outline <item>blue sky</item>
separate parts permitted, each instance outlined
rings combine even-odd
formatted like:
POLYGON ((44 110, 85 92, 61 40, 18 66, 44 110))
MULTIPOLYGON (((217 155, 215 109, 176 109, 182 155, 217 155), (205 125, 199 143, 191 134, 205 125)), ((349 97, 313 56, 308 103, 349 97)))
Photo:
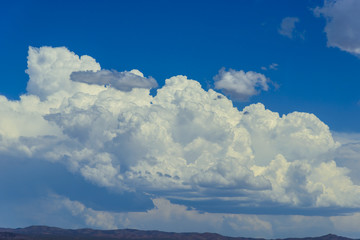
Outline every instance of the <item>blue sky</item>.
POLYGON ((1 208, 0 226, 17 227, 40 224, 74 228, 78 227, 158 229, 168 231, 212 231, 231 236, 268 237, 314 236, 331 232, 352 237, 360 237, 360 231, 349 223, 360 221, 360 179, 357 173, 360 168, 360 101, 359 90, 360 45, 359 2, 352 0, 322 1, 253 1, 19 1, 3 3, 0 9, 1 54, 0 61, 0 115, 0 172, 1 208))
POLYGON ((77 2, 63 1, 56 3, 44 1, 26 2, 7 3, 2 9, 2 33, 1 44, 3 48, 2 69, 4 79, 11 78, 13 83, 1 88, 2 94, 16 99, 20 93, 25 93, 27 76, 24 72, 28 46, 65 46, 80 55, 86 54, 94 57, 105 69, 127 70, 137 68, 158 80, 161 86, 166 78, 180 74, 188 76, 201 82, 204 87, 212 84, 214 76, 221 67, 261 72, 282 87, 275 91, 270 91, 250 100, 253 102, 263 101, 270 109, 283 113, 288 113, 295 110, 315 113, 333 129, 339 131, 360 131, 358 124, 359 120, 357 84, 358 75, 354 72, 359 66, 358 58, 336 48, 328 48, 326 34, 324 33, 325 19, 315 17, 311 9, 321 5, 321 1, 278 2, 275 7, 273 1, 228 1, 224 3, 217 1, 180 2, 158 1, 123 1, 101 4, 97 1, 77 2), (295 30, 304 35, 303 39, 296 34, 293 39, 280 35, 278 31, 282 19, 289 16, 299 18, 295 30), (278 71, 261 71, 261 67, 279 63, 278 71))

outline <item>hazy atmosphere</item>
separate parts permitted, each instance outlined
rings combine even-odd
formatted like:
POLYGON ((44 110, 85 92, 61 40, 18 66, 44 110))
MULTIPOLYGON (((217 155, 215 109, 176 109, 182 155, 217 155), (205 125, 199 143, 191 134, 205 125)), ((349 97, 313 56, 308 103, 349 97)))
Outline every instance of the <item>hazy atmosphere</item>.
POLYGON ((0 227, 24 227, 32 225, 44 225, 68 228, 85 228, 107 229, 128 228, 182 232, 213 232, 231 236, 274 238, 316 236, 330 233, 360 239, 360 71, 360 0, 314 1, 271 1, 265 0, 219 1, 33 1, 3 2, 0 6, 0 227))

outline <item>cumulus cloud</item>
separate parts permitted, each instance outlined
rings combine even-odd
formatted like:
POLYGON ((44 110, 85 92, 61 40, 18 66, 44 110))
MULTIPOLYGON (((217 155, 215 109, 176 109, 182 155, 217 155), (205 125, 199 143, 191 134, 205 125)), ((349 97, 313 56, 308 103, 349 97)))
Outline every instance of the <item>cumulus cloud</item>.
MULTIPOLYGON (((295 207, 360 207, 360 186, 355 184, 349 176, 347 169, 333 161, 340 144, 334 140, 328 126, 312 114, 295 112, 282 116, 265 108, 262 104, 253 104, 240 111, 223 95, 212 90, 205 91, 197 81, 188 79, 184 76, 176 76, 166 80, 165 85, 158 90, 156 96, 151 96, 148 88, 133 88, 128 91, 121 91, 114 87, 107 87, 100 83, 71 81, 71 73, 82 71, 103 72, 94 59, 88 56, 79 57, 65 48, 44 47, 39 49, 29 48, 28 72, 30 79, 28 85, 28 93, 15 102, 1 97, 0 114, 5 117, 0 119, 0 155, 44 160, 64 163, 72 171, 79 174, 92 183, 121 191, 137 191, 149 193, 162 197, 186 197, 194 199, 224 197, 236 201, 243 206, 269 202, 295 207)), ((268 90, 267 79, 263 74, 223 69, 219 73, 216 87, 228 91, 243 99, 257 93, 256 87, 268 90)), ((95 77, 94 82, 102 82, 101 78, 95 77)))
POLYGON ((133 70, 129 72, 127 71, 121 72, 105 70, 101 70, 96 72, 90 71, 86 71, 72 72, 70 76, 71 80, 78 82, 81 82, 91 84, 104 85, 108 85, 122 91, 130 91, 134 88, 149 88, 147 89, 158 87, 157 83, 153 77, 145 78, 141 72, 137 70, 133 70))
POLYGON ((325 0, 323 6, 315 8, 314 11, 315 15, 319 17, 322 16, 326 19, 326 23, 325 30, 327 37, 327 45, 330 47, 336 47, 344 51, 351 53, 355 55, 360 56, 360 23, 358 19, 358 14, 360 10, 360 2, 356 0, 325 0))
POLYGON ((79 57, 75 53, 68 51, 65 47, 57 48, 46 47, 38 48, 30 47, 28 54, 28 68, 26 71, 30 78, 27 85, 27 90, 29 94, 38 96, 40 99, 44 99, 49 96, 59 92, 68 93, 74 93, 79 91, 78 86, 70 80, 70 74, 75 71, 96 71, 100 70, 100 65, 91 57, 86 55, 79 57))
POLYGON ((254 72, 253 71, 245 72, 242 70, 238 71, 231 69, 227 71, 223 67, 219 72, 214 78, 215 82, 215 89, 220 89, 226 94, 230 95, 233 99, 242 101, 246 101, 252 96, 259 94, 259 91, 262 90, 267 91, 269 88, 268 83, 269 81, 263 74, 254 72))
POLYGON ((282 35, 291 39, 293 38, 295 33, 296 33, 296 28, 295 24, 299 22, 299 19, 296 17, 286 17, 282 20, 279 30, 278 28, 278 33, 282 35))

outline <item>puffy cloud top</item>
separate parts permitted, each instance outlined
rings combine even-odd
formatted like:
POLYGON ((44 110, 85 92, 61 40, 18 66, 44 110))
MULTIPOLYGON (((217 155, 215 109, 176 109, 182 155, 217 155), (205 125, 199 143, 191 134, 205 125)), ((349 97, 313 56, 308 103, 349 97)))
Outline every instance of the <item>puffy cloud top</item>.
MULTIPOLYGON (((139 71, 120 73, 101 71, 99 65, 93 58, 86 56, 79 57, 65 48, 44 47, 39 49, 29 48, 28 69, 29 76, 28 93, 18 101, 10 101, 1 96, 0 114, 7 117, 0 119, 0 155, 61 162, 67 165, 71 171, 81 174, 84 178, 98 185, 125 191, 139 191, 156 194, 162 197, 180 197, 210 199, 221 196, 248 204, 253 201, 282 203, 291 206, 360 206, 360 186, 354 184, 348 176, 347 168, 339 168, 333 160, 333 153, 340 146, 333 139, 328 127, 312 114, 296 112, 281 116, 267 109, 260 103, 251 105, 240 111, 223 95, 212 90, 205 91, 197 81, 190 80, 185 76, 176 76, 166 80, 165 85, 159 89, 156 96, 150 96, 148 88, 131 87, 125 91, 116 87, 105 87, 103 82, 116 81, 114 75, 141 77, 142 81, 147 81, 139 71), (81 82, 70 80, 71 73, 81 71, 92 71, 89 76, 81 72, 81 82)), ((265 76, 251 72, 221 70, 216 84, 217 88, 225 89, 238 96, 245 98, 256 93, 255 87, 268 88, 265 76), (240 82, 244 88, 232 89, 231 82, 240 82)))
POLYGON ((100 71, 100 65, 92 57, 85 55, 80 57, 71 52, 64 47, 58 48, 44 47, 38 48, 30 47, 28 54, 28 68, 26 72, 29 76, 29 81, 27 85, 27 93, 36 95, 43 99, 53 94, 61 91, 71 93, 79 91, 74 83, 70 79, 70 74, 75 71, 100 71))

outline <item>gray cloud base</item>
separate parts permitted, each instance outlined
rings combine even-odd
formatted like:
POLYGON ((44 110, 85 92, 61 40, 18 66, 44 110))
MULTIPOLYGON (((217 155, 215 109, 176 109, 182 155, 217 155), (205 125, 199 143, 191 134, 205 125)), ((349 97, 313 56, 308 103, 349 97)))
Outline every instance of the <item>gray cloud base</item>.
POLYGON ((326 43, 330 47, 336 47, 344 51, 351 53, 355 55, 360 56, 360 22, 358 17, 360 10, 360 2, 356 0, 339 0, 335 1, 325 0, 323 6, 315 8, 314 12, 316 16, 323 16, 326 20, 325 32, 326 32, 328 42, 326 43))
POLYGON ((70 76, 71 80, 77 82, 81 82, 89 84, 105 85, 109 85, 121 91, 130 91, 134 88, 148 88, 146 89, 155 88, 158 86, 157 82, 152 77, 146 78, 141 75, 138 75, 132 72, 118 72, 114 70, 111 71, 107 70, 101 70, 96 72, 90 71, 86 71, 72 72, 70 76))

